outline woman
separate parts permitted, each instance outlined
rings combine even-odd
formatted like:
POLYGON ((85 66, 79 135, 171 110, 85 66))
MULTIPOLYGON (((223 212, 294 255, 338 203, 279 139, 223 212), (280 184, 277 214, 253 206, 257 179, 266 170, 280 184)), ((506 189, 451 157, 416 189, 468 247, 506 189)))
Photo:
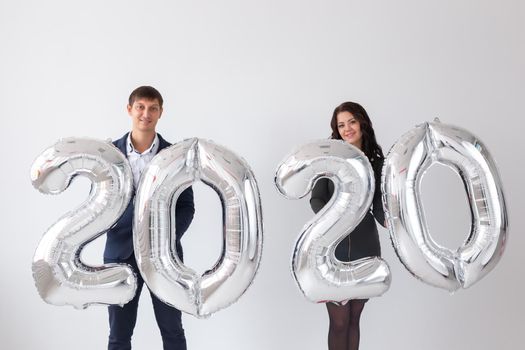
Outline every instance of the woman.
MULTIPOLYGON (((377 143, 371 120, 363 107, 355 102, 344 102, 335 109, 330 123, 332 130, 331 138, 345 141, 361 149, 369 159, 375 174, 375 189, 372 208, 358 225, 337 247, 335 253, 336 258, 341 261, 350 261, 369 256, 380 256, 380 247, 378 233, 374 218, 384 227, 385 222, 381 199, 381 171, 384 159, 382 149, 377 143)), ((355 299, 341 306, 331 303, 326 303, 330 321, 328 340, 329 350, 353 350, 359 348, 359 339, 360 335, 359 324, 361 314, 367 299, 355 299)), ((329 202, 334 190, 333 183, 324 177, 315 184, 310 202, 311 207, 316 214, 329 202)))

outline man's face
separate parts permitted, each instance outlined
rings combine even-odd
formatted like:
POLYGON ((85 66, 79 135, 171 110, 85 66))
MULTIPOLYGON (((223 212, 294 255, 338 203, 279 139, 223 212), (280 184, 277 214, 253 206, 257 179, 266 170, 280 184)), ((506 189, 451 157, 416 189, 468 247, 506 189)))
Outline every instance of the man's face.
POLYGON ((152 100, 143 98, 139 98, 134 101, 132 106, 128 105, 127 108, 129 116, 132 118, 133 128, 132 130, 146 132, 151 131, 155 131, 156 125, 162 114, 162 109, 157 99, 152 100))

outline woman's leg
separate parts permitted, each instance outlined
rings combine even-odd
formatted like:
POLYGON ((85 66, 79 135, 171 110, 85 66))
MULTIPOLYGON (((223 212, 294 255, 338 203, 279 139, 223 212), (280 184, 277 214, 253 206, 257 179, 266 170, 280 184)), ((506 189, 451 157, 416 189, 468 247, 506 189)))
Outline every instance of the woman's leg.
POLYGON ((330 321, 329 325, 328 344, 329 350, 347 350, 348 338, 348 334, 350 314, 350 302, 346 304, 341 306, 331 303, 326 303, 330 321))
POLYGON ((356 300, 352 300, 346 305, 349 305, 349 318, 348 341, 348 350, 358 350, 359 346, 360 336, 360 320, 361 314, 367 300, 365 299, 360 299, 356 300))

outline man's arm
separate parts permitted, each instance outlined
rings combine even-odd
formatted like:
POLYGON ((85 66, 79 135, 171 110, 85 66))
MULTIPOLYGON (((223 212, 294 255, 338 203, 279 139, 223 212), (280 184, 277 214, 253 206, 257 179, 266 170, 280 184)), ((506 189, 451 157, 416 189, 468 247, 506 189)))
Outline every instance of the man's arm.
POLYGON ((175 216, 176 214, 176 230, 177 238, 180 239, 188 228, 191 223, 194 216, 195 209, 194 208, 194 199, 192 187, 191 186, 183 191, 177 200, 175 216))

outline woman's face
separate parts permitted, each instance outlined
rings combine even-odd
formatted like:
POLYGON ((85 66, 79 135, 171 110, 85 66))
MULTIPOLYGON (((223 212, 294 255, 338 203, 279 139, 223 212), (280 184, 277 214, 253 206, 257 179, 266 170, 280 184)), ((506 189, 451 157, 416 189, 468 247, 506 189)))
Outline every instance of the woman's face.
POLYGON ((343 140, 361 149, 362 141, 362 135, 359 121, 348 111, 344 111, 337 114, 337 127, 340 135, 343 140))

